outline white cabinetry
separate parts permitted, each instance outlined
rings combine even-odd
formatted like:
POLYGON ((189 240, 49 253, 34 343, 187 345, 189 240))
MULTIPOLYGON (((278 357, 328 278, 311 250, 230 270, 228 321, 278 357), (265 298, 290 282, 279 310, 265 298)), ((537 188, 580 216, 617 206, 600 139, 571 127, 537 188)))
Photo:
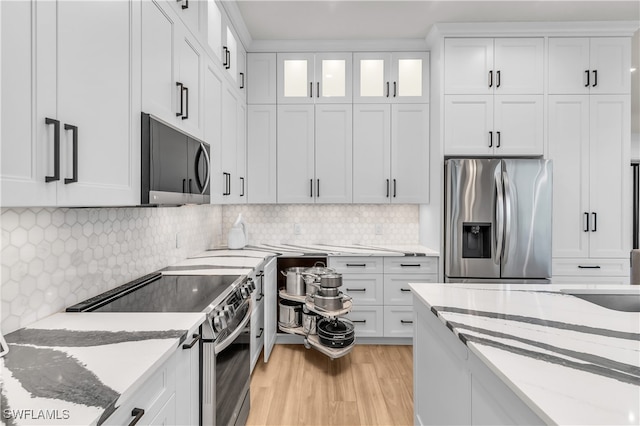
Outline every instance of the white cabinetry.
POLYGON ((277 162, 278 166, 277 187, 278 203, 350 203, 352 199, 352 109, 350 105, 330 105, 279 105, 277 133, 278 137, 277 162))
POLYGON ((352 97, 352 53, 277 53, 277 100, 279 104, 292 103, 298 104, 329 103, 351 103, 352 97))
POLYGON ((139 82, 139 36, 129 30, 140 18, 140 3, 124 1, 116 4, 84 2, 2 2, 2 191, 2 206, 76 206, 137 204, 140 200, 139 155, 140 115, 139 82))
POLYGON ((628 95, 551 95, 549 99, 549 157, 554 163, 553 271, 555 276, 572 276, 577 282, 586 276, 623 276, 629 278, 629 251, 631 246, 630 209, 620 208, 628 204, 630 149, 630 100, 628 95), (613 260, 616 266, 611 269, 606 265, 613 260))
POLYGON ((629 37, 606 37, 586 38, 552 37, 549 41, 549 94, 626 94, 630 93, 631 41, 629 37))
POLYGON ((357 203, 429 203, 429 183, 429 104, 390 105, 386 104, 354 104, 353 147, 353 200, 357 203))
POLYGON ((445 42, 444 113, 444 133, 445 155, 507 155, 511 156, 542 155, 544 147, 543 104, 543 38, 515 38, 503 39, 481 38, 446 38, 445 42))
POLYGON ((146 113, 152 114, 198 138, 203 138, 203 126, 201 114, 201 93, 204 64, 204 56, 197 41, 166 3, 155 1, 142 2, 142 110, 146 113))
POLYGON ((262 281, 264 298, 264 362, 268 362, 269 358, 277 337, 277 301, 278 293, 276 272, 277 258, 274 258, 268 261, 264 269, 264 276, 262 281))
POLYGON ((220 157, 222 176, 221 182, 222 188, 212 188, 212 190, 222 191, 222 202, 228 204, 246 203, 246 106, 238 96, 236 89, 225 83, 222 90, 222 137, 220 157))
POLYGON ((247 71, 252 77, 247 89, 247 103, 251 105, 254 104, 271 104, 275 105, 277 96, 276 89, 276 53, 249 53, 247 56, 247 71))
POLYGON ((429 103, 429 52, 400 52, 396 53, 374 52, 354 53, 354 103, 429 103))

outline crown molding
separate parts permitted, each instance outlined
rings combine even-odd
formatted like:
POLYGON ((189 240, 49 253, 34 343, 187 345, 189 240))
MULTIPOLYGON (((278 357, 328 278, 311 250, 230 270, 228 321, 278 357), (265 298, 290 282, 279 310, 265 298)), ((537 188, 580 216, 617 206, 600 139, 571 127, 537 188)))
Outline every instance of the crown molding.
POLYGON ((237 0, 225 0, 219 2, 226 14, 232 26, 246 50, 253 42, 253 40, 240 11, 237 5, 237 0))
POLYGON ((435 24, 428 35, 427 40, 433 39, 432 33, 441 37, 494 36, 627 36, 631 37, 640 27, 639 21, 577 21, 573 22, 520 22, 444 23, 435 24))
POLYGON ((423 51, 427 50, 427 45, 425 39, 387 39, 383 40, 254 40, 247 50, 251 52, 332 52, 377 51, 423 51))

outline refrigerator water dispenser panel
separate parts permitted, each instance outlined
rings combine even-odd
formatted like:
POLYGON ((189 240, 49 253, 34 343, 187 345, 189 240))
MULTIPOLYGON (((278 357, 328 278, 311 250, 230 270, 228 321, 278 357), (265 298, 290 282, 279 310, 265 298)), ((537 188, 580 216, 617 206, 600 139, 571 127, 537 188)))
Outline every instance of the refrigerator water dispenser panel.
POLYGON ((491 223, 473 222, 463 222, 463 237, 462 258, 491 258, 491 223))

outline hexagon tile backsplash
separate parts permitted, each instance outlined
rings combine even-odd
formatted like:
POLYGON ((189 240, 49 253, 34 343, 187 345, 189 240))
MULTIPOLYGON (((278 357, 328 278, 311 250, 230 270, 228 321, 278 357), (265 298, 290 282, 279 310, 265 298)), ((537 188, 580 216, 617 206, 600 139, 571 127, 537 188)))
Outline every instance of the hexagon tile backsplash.
POLYGON ((48 208, 2 209, 0 218, 2 233, 1 271, 2 333, 8 333, 74 304, 202 251, 220 244, 221 206, 183 206, 168 208, 85 208, 80 209, 48 208))

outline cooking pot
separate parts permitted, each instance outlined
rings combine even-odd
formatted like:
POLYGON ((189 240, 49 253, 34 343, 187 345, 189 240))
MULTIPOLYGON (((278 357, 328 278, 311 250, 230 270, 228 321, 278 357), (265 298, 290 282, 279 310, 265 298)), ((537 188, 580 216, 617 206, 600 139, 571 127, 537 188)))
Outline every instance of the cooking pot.
POLYGON ((342 284, 342 274, 333 272, 333 273, 324 274, 320 276, 320 286, 327 288, 339 288, 342 284))
POLYGON ((302 304, 293 301, 287 300, 281 300, 279 303, 279 324, 284 327, 291 328, 296 327, 300 327, 301 325, 302 304))
POLYGON ((340 295, 341 293, 339 289, 340 288, 334 287, 336 288, 326 287, 319 287, 316 294, 317 294, 324 297, 335 297, 340 295))
POLYGON ((311 295, 315 294, 320 283, 320 277, 324 274, 336 273, 334 269, 326 267, 323 262, 316 262, 313 267, 307 268, 304 272, 305 275, 306 295, 311 295))
POLYGON ((302 318, 302 322, 303 330, 306 335, 317 335, 317 322, 319 315, 315 313, 310 311, 305 307, 303 306, 302 318))
POLYGON ((342 348, 351 345, 355 340, 355 331, 353 323, 349 320, 342 318, 333 320, 327 318, 323 318, 317 321, 317 332, 320 343, 326 346, 336 348, 342 348))
POLYGON ((342 293, 338 291, 338 294, 334 296, 324 296, 318 293, 312 296, 314 304, 316 307, 326 311, 335 311, 343 309, 343 300, 342 293))
POLYGON ((304 267, 291 267, 286 269, 286 271, 281 271, 282 275, 286 276, 286 293, 291 295, 302 296, 306 295, 305 281, 304 276, 304 271, 308 268, 304 267))

